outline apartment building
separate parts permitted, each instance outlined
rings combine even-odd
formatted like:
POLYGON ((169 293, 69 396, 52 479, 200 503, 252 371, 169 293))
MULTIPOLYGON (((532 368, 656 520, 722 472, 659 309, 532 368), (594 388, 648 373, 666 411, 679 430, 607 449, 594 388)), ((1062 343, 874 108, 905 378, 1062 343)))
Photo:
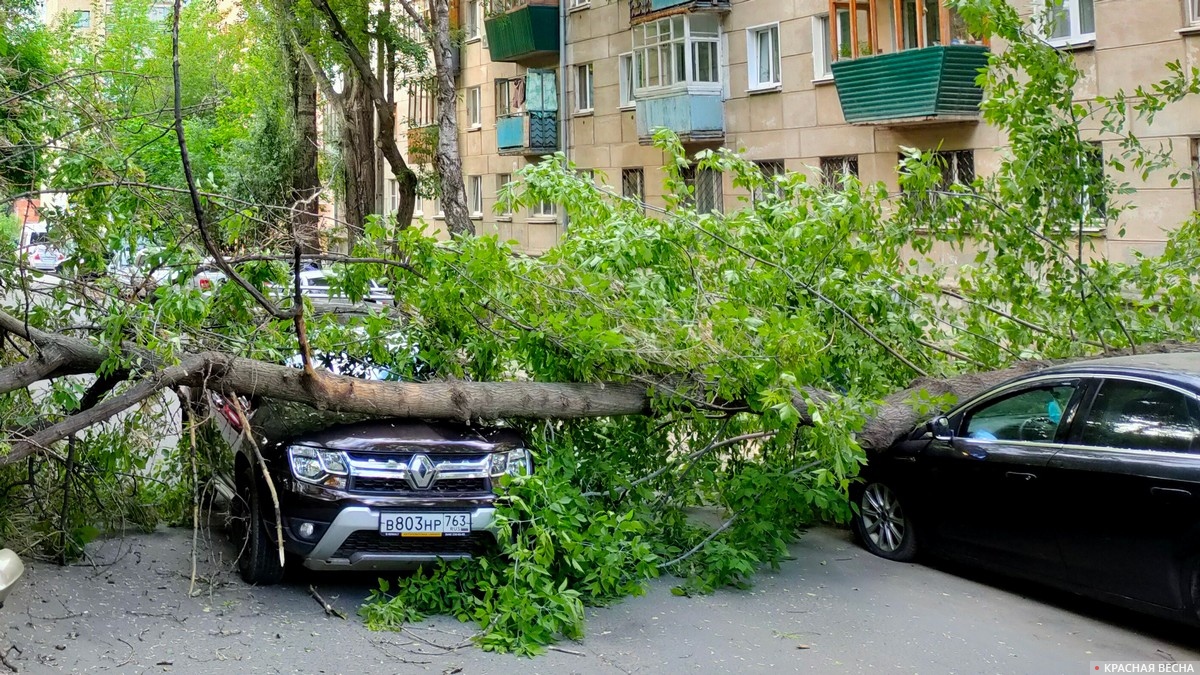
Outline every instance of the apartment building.
MULTIPOLYGON (((648 144, 656 126, 678 131, 690 151, 723 146, 741 151, 767 171, 811 171, 816 179, 835 181, 845 171, 898 191, 896 166, 902 146, 941 151, 949 180, 967 180, 995 169, 1005 140, 998 130, 979 120, 980 89, 974 84, 974 71, 985 63, 990 46, 968 35, 957 15, 940 0, 512 0, 506 5, 462 0, 458 10, 466 40, 462 48, 458 118, 468 200, 481 233, 498 233, 534 253, 548 249, 565 233, 560 206, 548 203, 521 213, 495 213, 495 192, 520 168, 557 149, 617 191, 662 206, 662 153, 648 144)), ((1166 77, 1165 63, 1179 59, 1187 68, 1200 62, 1200 0, 1054 0, 1052 44, 1072 52, 1083 73, 1076 92, 1081 100, 1128 90, 1166 77)), ((1197 208, 1198 193, 1194 185, 1172 185, 1165 173, 1141 182, 1135 175, 1113 176, 1138 188, 1118 225, 1099 214, 1091 238, 1098 254, 1129 261, 1132 251, 1160 251, 1168 230, 1197 208)), ((1134 130, 1145 140, 1169 142, 1179 167, 1196 166, 1200 125, 1200 101, 1180 103, 1134 130)), ((399 132, 419 162, 423 127, 434 122, 431 96, 400 91, 400 117, 409 116, 399 132)), ((693 176, 699 208, 733 209, 739 197, 727 177, 700 171, 693 176)), ((1105 153, 1116 152, 1116 141, 1098 140, 1094 160, 1101 171, 1105 153)), ((420 213, 436 223, 437 203, 427 199, 420 213)), ((1044 7, 1018 0, 1027 15, 1046 14, 1044 7)))

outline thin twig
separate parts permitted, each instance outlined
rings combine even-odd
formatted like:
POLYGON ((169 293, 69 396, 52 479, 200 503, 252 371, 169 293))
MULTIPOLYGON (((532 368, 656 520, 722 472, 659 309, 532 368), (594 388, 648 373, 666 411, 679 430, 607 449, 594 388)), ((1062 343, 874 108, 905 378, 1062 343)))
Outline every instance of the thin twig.
POLYGON ((328 602, 321 595, 313 585, 310 585, 308 590, 310 594, 321 606, 327 616, 335 616, 344 620, 348 617, 342 612, 334 607, 328 602))

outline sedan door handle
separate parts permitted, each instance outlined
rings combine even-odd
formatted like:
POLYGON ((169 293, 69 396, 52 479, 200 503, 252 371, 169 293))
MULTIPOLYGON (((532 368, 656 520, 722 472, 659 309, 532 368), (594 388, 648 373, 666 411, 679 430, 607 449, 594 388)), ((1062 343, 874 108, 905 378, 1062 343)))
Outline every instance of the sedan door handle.
POLYGON ((1006 472, 1005 476, 1007 478, 1026 481, 1032 481, 1038 477, 1034 474, 1030 473, 1014 472, 1006 472))
POLYGON ((1190 491, 1183 489, 1159 487, 1151 487, 1150 491, 1153 496, 1162 497, 1172 497, 1176 498, 1185 497, 1190 497, 1193 495, 1190 491))

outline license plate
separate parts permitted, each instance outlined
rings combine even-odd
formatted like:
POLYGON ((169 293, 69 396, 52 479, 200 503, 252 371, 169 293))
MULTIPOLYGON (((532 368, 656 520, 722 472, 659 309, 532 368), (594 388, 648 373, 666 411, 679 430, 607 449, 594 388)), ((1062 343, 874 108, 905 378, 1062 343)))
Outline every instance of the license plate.
POLYGON ((379 528, 380 534, 386 536, 425 537, 458 536, 469 534, 471 530, 471 515, 467 513, 449 513, 411 512, 409 513, 384 513, 380 515, 379 528))

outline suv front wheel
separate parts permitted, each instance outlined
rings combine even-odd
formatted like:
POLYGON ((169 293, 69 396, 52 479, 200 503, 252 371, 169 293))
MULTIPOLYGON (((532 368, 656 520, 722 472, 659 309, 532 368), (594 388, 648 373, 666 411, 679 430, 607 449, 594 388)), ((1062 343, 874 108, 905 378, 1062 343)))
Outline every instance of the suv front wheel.
POLYGON ((236 525, 237 541, 240 545, 238 564, 240 575, 245 582, 258 585, 272 585, 283 579, 284 567, 280 562, 278 547, 272 518, 263 517, 265 513, 274 511, 264 486, 254 478, 252 470, 244 466, 237 474, 237 497, 234 501, 233 516, 236 525))

